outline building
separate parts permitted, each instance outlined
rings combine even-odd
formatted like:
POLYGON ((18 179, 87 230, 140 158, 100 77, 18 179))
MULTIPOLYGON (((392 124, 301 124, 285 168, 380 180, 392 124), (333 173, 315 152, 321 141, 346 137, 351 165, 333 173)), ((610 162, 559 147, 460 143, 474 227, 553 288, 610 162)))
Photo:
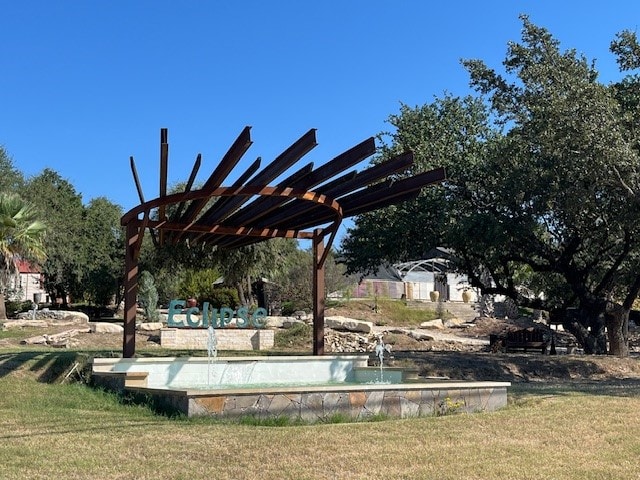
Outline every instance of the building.
POLYGON ((406 262, 380 267, 376 273, 365 277, 356 288, 354 294, 354 298, 363 298, 375 296, 398 299, 433 301, 432 292, 438 292, 438 300, 445 301, 476 302, 478 292, 470 287, 466 276, 452 272, 450 266, 451 253, 445 249, 435 247, 420 260, 406 262))
POLYGON ((17 300, 26 301, 32 301, 36 303, 48 303, 49 299, 47 294, 43 287, 43 276, 38 267, 33 265, 27 261, 22 259, 15 262, 18 270, 18 275, 13 283, 11 287, 17 291, 18 296, 17 300))

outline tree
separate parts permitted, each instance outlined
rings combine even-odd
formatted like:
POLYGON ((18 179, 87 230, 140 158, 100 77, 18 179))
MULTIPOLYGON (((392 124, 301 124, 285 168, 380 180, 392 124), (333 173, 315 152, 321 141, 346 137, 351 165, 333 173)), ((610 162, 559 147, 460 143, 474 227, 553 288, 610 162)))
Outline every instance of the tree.
MULTIPOLYGON (((287 255, 284 268, 270 279, 277 284, 277 300, 283 303, 287 303, 295 310, 312 310, 313 256, 311 249, 305 250, 297 249, 287 255)), ((336 261, 336 252, 332 249, 327 256, 325 263, 325 295, 330 293, 343 291, 348 287, 353 287, 357 285, 357 278, 346 275, 346 266, 336 261)))
POLYGON ((413 108, 403 104, 398 115, 390 115, 388 122, 395 130, 381 133, 378 138, 382 144, 379 154, 373 159, 373 163, 381 163, 405 151, 413 151, 415 159, 412 174, 445 166, 448 179, 446 188, 432 187, 423 190, 416 201, 403 203, 357 217, 353 228, 349 229, 340 247, 348 273, 372 273, 382 264, 418 259, 435 246, 444 245, 444 235, 451 221, 464 206, 458 206, 460 183, 471 182, 476 178, 473 172, 477 169, 481 172, 487 146, 497 135, 489 123, 487 110, 481 100, 470 97, 458 98, 447 95, 429 104, 413 108))
POLYGON ((70 182, 64 179, 56 172, 50 169, 45 169, 42 173, 30 179, 25 189, 25 196, 31 199, 38 209, 41 218, 46 218, 49 227, 44 246, 47 256, 47 261, 43 266, 43 272, 45 279, 44 285, 52 298, 60 298, 66 303, 67 296, 70 295, 75 298, 81 298, 84 290, 82 282, 86 271, 87 261, 87 251, 83 245, 83 219, 84 209, 81 197, 70 182))
POLYGON ((5 301, 4 292, 12 276, 16 275, 16 260, 20 258, 32 261, 42 261, 45 257, 43 245, 43 239, 45 231, 45 226, 37 217, 37 213, 35 208, 15 194, 0 193, 0 319, 6 319, 5 301))
POLYGON ((286 264, 286 258, 297 249, 296 241, 278 238, 267 241, 260 242, 232 250, 217 250, 219 268, 227 284, 237 288, 240 301, 243 305, 249 305, 253 303, 251 288, 252 279, 258 276, 268 276, 276 275, 284 269, 286 264))
POLYGON ((85 252, 83 256, 86 260, 83 277, 84 293, 86 299, 98 305, 107 305, 113 301, 118 305, 122 295, 124 256, 124 236, 120 221, 122 210, 120 206, 114 204, 104 197, 99 197, 90 201, 83 211, 82 233, 81 239, 85 252))
POLYGON ((0 145, 0 193, 19 193, 20 189, 24 183, 24 179, 21 172, 20 172, 15 168, 11 159, 5 149, 0 145))
POLYGON ((145 319, 149 322, 154 322, 158 320, 159 316, 157 308, 158 300, 158 293, 155 286, 153 276, 147 271, 142 271, 140 274, 138 283, 139 287, 138 293, 139 301, 142 305, 144 312, 145 319))
MULTIPOLYGON (((639 159, 639 137, 634 127, 640 89, 637 80, 627 78, 618 84, 606 86, 598 82, 595 66, 573 50, 560 52, 558 40, 523 16, 523 42, 509 44, 505 63, 506 75, 500 75, 477 59, 464 61, 475 87, 486 104, 486 115, 475 124, 483 129, 466 132, 464 123, 447 123, 448 115, 425 118, 443 128, 446 141, 453 141, 450 148, 431 158, 452 167, 440 194, 424 195, 420 201, 388 214, 393 225, 408 226, 410 232, 426 231, 430 239, 455 250, 460 261, 459 266, 484 293, 507 295, 521 305, 548 310, 563 320, 589 353, 606 352, 605 326, 611 354, 627 355, 626 328, 629 310, 640 289, 640 211, 638 207, 639 159), (437 210, 441 217, 432 224, 423 223, 423 209, 437 210), (566 315, 568 307, 575 307, 578 314, 570 318, 566 315), (531 291, 545 292, 545 298, 527 293, 531 291)), ((382 237, 377 250, 407 255, 408 248, 396 250, 397 237, 382 237)), ((351 255, 361 233, 360 217, 345 246, 345 254, 351 255)), ((630 37, 619 37, 618 53, 633 59, 630 37)), ((434 126, 411 123, 427 146, 434 126)), ((406 148, 404 132, 394 134, 392 148, 406 148)), ((424 167, 426 161, 418 149, 418 163, 424 167)), ((424 244, 412 253, 421 254, 424 244)))

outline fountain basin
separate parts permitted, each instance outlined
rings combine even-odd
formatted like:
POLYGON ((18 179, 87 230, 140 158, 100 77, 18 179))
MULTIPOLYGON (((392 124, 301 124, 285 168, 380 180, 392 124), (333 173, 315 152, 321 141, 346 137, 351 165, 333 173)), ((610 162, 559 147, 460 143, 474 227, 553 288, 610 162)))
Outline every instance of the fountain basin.
POLYGON ((328 355, 314 356, 220 357, 210 360, 205 357, 173 358, 93 359, 93 384, 116 391, 142 394, 159 410, 191 416, 204 415, 223 418, 250 416, 269 418, 284 416, 309 421, 323 421, 337 414, 354 419, 363 419, 379 414, 398 418, 458 412, 492 411, 505 406, 508 382, 488 382, 428 381, 417 379, 413 371, 387 367, 382 370, 367 366, 368 355, 328 355))

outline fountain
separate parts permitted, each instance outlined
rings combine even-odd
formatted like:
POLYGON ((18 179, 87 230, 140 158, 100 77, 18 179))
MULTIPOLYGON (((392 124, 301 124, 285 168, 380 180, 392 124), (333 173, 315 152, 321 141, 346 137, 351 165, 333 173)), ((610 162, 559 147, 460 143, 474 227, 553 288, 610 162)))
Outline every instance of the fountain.
POLYGON ((211 363, 217 356, 217 338, 215 330, 213 326, 209 324, 208 331, 207 343, 208 365, 208 370, 207 375, 208 381, 208 385, 210 385, 210 379, 211 363))
MULTIPOLYGON (((408 417, 437 414, 439 405, 448 398, 461 404, 460 412, 490 411, 506 406, 506 390, 510 382, 466 382, 418 379, 417 372, 390 366, 384 366, 384 382, 379 381, 380 370, 377 366, 368 367, 369 355, 278 356, 226 357, 213 356, 213 348, 207 357, 127 358, 94 358, 93 363, 93 381, 95 385, 121 392, 139 393, 159 410, 175 412, 190 416, 204 415, 220 418, 234 418, 249 416, 260 418, 287 417, 313 422, 326 420, 337 414, 358 420, 381 414, 391 417, 408 417)), ((388 350, 381 343, 382 357, 388 350)))

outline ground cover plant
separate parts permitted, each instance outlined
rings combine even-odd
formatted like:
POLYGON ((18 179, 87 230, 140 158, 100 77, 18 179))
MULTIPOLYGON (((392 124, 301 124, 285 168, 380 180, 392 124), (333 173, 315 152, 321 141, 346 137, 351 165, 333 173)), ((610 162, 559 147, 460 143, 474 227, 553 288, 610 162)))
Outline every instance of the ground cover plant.
POLYGON ((207 419, 166 418, 155 414, 143 406, 131 404, 117 397, 74 382, 66 374, 79 357, 76 352, 0 352, 0 479, 88 478, 185 479, 225 478, 280 479, 356 479, 383 476, 387 478, 495 479, 514 478, 599 479, 632 478, 640 464, 640 444, 634 432, 640 427, 640 382, 635 379, 596 382, 518 383, 511 389, 508 408, 497 412, 360 423, 278 426, 217 422, 207 419))

